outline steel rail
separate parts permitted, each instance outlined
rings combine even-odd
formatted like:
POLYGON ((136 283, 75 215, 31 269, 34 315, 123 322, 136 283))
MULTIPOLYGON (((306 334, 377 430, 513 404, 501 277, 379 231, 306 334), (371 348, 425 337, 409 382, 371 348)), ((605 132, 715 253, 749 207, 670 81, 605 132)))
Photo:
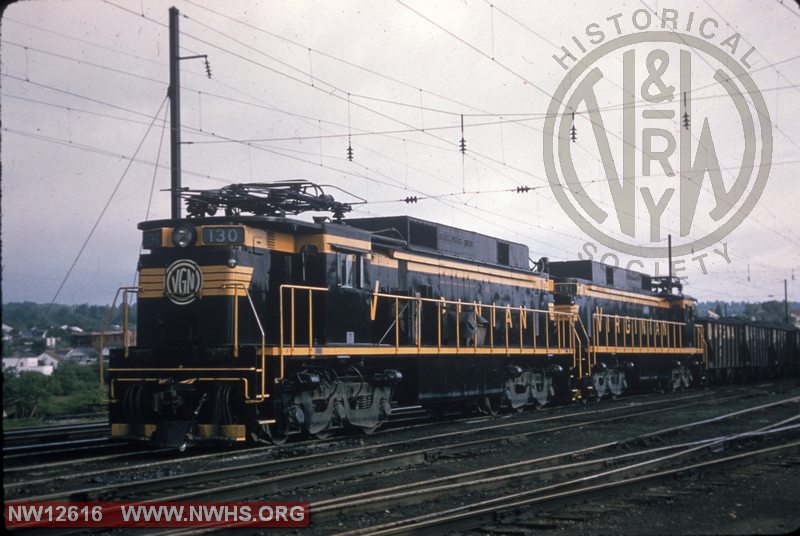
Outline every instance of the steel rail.
POLYGON ((513 520, 530 514, 528 509, 531 505, 566 500, 673 476, 687 472, 701 470, 754 458, 773 455, 786 451, 800 449, 800 440, 785 444, 700 462, 688 464, 624 478, 625 473, 641 469, 647 466, 657 469, 679 457, 708 449, 708 444, 693 447, 658 458, 548 486, 495 498, 425 515, 338 534, 341 536, 356 536, 366 534, 377 536, 404 534, 440 534, 444 532, 469 530, 486 524, 513 520), (621 474, 623 478, 614 479, 621 474))
MULTIPOLYGON (((800 425, 788 423, 800 420, 800 416, 794 416, 765 427, 742 433, 653 448, 590 460, 574 461, 594 453, 598 453, 622 446, 627 443, 620 441, 614 441, 576 450, 436 478, 315 502, 310 505, 316 523, 341 515, 351 515, 411 504, 417 504, 422 500, 430 500, 463 492, 499 487, 513 480, 515 484, 532 479, 542 479, 576 471, 617 465, 625 460, 673 450, 713 444, 736 439, 755 437, 798 429, 800 425)), ((698 426, 705 421, 699 421, 679 427, 674 427, 637 436, 642 439, 670 434, 678 428, 685 430, 698 426)), ((734 412, 719 417, 719 421, 740 416, 743 412, 734 412)), ((762 406, 749 410, 753 413, 767 408, 762 406)), ((767 406, 772 407, 792 402, 783 401, 767 406)))
POLYGON ((86 438, 87 435, 108 434, 110 430, 110 425, 107 421, 98 423, 86 423, 70 425, 49 426, 3 430, 3 451, 6 452, 13 448, 21 446, 34 445, 77 437, 86 438))
MULTIPOLYGON (((560 473, 571 473, 578 469, 606 468, 610 465, 615 466, 627 459, 634 460, 640 457, 674 451, 678 452, 628 466, 574 479, 567 482, 546 486, 533 491, 516 494, 512 497, 542 493, 565 487, 574 483, 582 485, 591 484, 598 476, 618 474, 629 470, 667 461, 694 453, 700 453, 713 445, 783 433, 788 431, 795 432, 800 428, 796 421, 800 420, 800 414, 754 430, 650 449, 634 453, 627 453, 598 460, 567 463, 560 467, 547 467, 531 471, 525 477, 534 475, 540 477, 550 476, 560 473)), ((318 529, 320 520, 324 521, 342 514, 355 515, 369 510, 363 510, 359 504, 353 502, 353 496, 310 504, 312 521, 318 529), (323 507, 334 502, 339 502, 341 506, 347 503, 349 507, 341 509, 323 507)), ((425 520, 432 519, 432 528, 422 527, 415 525, 400 533, 416 534, 422 532, 437 534, 447 531, 473 528, 478 525, 460 526, 439 525, 439 513, 419 517, 425 520)), ((426 492, 415 490, 404 493, 405 503, 398 501, 389 503, 393 508, 405 504, 419 504, 420 500, 434 499, 425 495, 441 496, 441 490, 433 489, 426 492)), ((200 527, 159 532, 163 536, 167 534, 199 534, 211 530, 219 530, 218 525, 216 529, 200 527)), ((573 454, 586 452, 594 448, 604 448, 614 443, 609 443, 572 452, 540 458, 539 461, 546 461, 561 457, 568 458, 573 454)), ((500 480, 519 479, 520 473, 501 478, 495 477, 477 483, 496 487, 500 480)), ((797 401, 800 397, 794 397, 766 405, 750 408, 752 412, 797 401)), ((381 533, 385 525, 379 525, 355 531, 351 534, 366 534, 381 533)), ((457 483, 451 492, 459 492, 461 488, 470 487, 469 491, 475 491, 475 482, 457 483)), ((729 418, 739 417, 743 412, 737 411, 725 415, 729 418)), ((663 429, 664 434, 673 433, 675 427, 663 429)), ((696 426, 699 421, 687 424, 687 429, 696 426)), ((425 486, 434 481, 448 478, 425 481, 425 486)), ((386 524, 393 529, 397 522, 386 524)), ((389 504, 376 504, 375 507, 383 507, 389 504)), ((652 432, 641 436, 653 437, 652 432)), ((396 488, 407 488, 408 485, 396 488)))
MULTIPOLYGON (((566 418, 572 415, 561 415, 537 419, 510 422, 400 441, 359 447, 347 450, 321 453, 295 458, 287 458, 166 477, 62 491, 31 497, 16 497, 12 500, 41 501, 55 501, 60 500, 77 501, 121 499, 131 500, 131 494, 143 493, 149 496, 136 500, 153 501, 174 501, 194 499, 237 500, 260 494, 269 494, 390 469, 415 465, 437 458, 441 453, 465 450, 506 442, 508 438, 506 434, 463 442, 463 436, 488 431, 495 431, 566 418), (152 492, 159 490, 179 490, 185 487, 263 474, 273 476, 186 491, 178 491, 166 496, 152 498, 152 492), (363 456, 407 449, 410 445, 455 438, 451 444, 436 444, 429 447, 370 458, 363 456), (275 471, 308 467, 310 463, 312 468, 274 476, 275 471), (340 463, 348 456, 359 457, 355 461, 340 463)), ((517 433, 515 437, 530 437, 578 427, 661 413, 676 410, 673 406, 629 413, 517 433)), ((698 398, 694 395, 676 400, 653 401, 632 407, 637 410, 642 406, 698 398)), ((708 399, 680 405, 684 407, 707 404, 708 399)), ((717 402, 750 396, 746 394, 713 400, 717 402)), ((592 413, 604 413, 616 408, 606 408, 592 413)), ((618 409, 631 409, 630 405, 618 409)))

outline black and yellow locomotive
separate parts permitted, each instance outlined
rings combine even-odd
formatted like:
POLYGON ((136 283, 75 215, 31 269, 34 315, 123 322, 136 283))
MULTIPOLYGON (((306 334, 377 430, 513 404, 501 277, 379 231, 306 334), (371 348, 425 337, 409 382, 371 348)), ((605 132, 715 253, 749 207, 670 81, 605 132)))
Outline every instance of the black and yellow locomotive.
POLYGON ((592 261, 566 261, 549 264, 548 272, 555 280, 555 299, 558 307, 571 306, 590 360, 596 366, 589 374, 588 387, 595 397, 620 395, 627 388, 647 384, 663 389, 688 388, 691 384, 705 381, 706 354, 703 328, 695 323, 696 300, 683 295, 681 280, 671 277, 656 277, 592 261))
POLYGON ((388 419, 394 406, 420 405, 431 409, 476 407, 491 414, 504 407, 516 410, 558 399, 616 396, 635 384, 659 384, 677 389, 702 380, 708 363, 703 328, 694 324, 694 300, 682 295, 675 279, 651 280, 648 276, 587 261, 549 263, 544 258, 531 270, 527 246, 405 216, 342 220, 350 206, 333 200, 310 182, 285 183, 234 185, 218 190, 185 192, 189 218, 141 222, 144 252, 139 259, 139 286, 122 290, 138 294, 137 345, 111 352, 109 373, 111 434, 172 445, 208 440, 281 442, 294 433, 322 436, 349 426, 370 433, 388 419), (310 222, 286 216, 308 210, 330 211, 334 218, 316 217, 310 222))

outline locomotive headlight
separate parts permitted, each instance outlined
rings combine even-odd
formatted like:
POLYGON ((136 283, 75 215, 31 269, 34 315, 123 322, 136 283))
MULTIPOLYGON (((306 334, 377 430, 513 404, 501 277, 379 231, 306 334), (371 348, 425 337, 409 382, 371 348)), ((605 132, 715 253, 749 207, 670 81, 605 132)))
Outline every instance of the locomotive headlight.
POLYGON ((235 257, 233 256, 229 258, 227 262, 227 266, 230 268, 235 268, 237 264, 237 261, 235 257))
POLYGON ((180 225, 173 230, 172 239, 172 243, 177 247, 184 248, 193 244, 195 240, 196 236, 194 228, 188 225, 180 225))

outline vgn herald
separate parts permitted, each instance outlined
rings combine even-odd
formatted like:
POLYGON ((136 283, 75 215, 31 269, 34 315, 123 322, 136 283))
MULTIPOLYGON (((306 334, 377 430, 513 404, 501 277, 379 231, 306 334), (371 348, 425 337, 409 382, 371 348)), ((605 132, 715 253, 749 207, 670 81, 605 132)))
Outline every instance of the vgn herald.
MULTIPOLYGON (((129 293, 137 295, 136 345, 111 350, 108 374, 112 435, 177 446, 205 442, 283 441, 293 433, 321 437, 348 427, 370 433, 389 419, 394 407, 421 406, 432 411, 477 408, 488 413, 543 405, 551 401, 615 396, 635 387, 681 388, 704 379, 709 366, 702 326, 694 323, 695 301, 683 295, 676 279, 651 277, 590 261, 550 262, 543 258, 531 269, 527 246, 407 216, 343 219, 352 206, 336 201, 311 182, 291 181, 265 184, 235 184, 216 190, 184 191, 188 218, 142 222, 143 245, 137 286, 120 289, 127 307, 129 293), (286 216, 314 210, 331 213, 306 221, 286 216)), ((796 333, 784 343, 796 345, 796 333)))

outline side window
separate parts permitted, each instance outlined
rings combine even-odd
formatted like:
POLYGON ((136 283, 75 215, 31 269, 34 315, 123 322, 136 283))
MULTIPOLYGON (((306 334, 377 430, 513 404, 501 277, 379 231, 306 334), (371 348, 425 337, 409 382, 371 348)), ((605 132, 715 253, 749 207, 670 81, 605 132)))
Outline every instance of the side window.
POLYGON ((364 286, 364 275, 363 256, 351 253, 337 253, 337 281, 340 286, 352 288, 360 288, 364 286))
POLYGON ((509 244, 507 243, 497 241, 496 245, 497 253, 497 263, 502 265, 509 266, 510 264, 510 259, 509 244))

